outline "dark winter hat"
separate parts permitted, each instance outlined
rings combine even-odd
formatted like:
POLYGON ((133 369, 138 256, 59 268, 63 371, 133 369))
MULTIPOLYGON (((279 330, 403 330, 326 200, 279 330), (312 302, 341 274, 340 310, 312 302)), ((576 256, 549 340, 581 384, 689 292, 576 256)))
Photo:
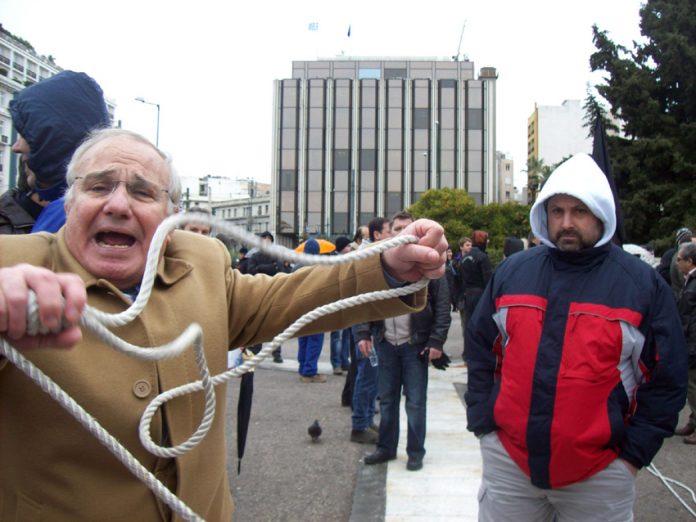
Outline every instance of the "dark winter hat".
POLYGON ((504 242, 504 246, 503 251, 506 258, 517 252, 524 250, 524 242, 519 238, 510 236, 505 238, 504 242))
POLYGON ((102 90, 95 80, 84 73, 71 71, 64 71, 26 88, 16 94, 9 107, 14 125, 18 132, 27 142, 31 150, 27 156, 27 163, 40 185, 36 191, 46 200, 54 200, 61 196, 64 190, 67 165, 75 150, 92 130, 110 126, 110 121, 102 90))
POLYGON ((274 237, 270 231, 265 231, 260 234, 261 239, 262 238, 269 238, 272 242, 274 241, 274 237))
POLYGON ((679 229, 676 234, 676 242, 678 245, 685 242, 690 241, 692 237, 692 233, 690 229, 685 227, 679 229))
POLYGON ((351 243, 351 240, 345 236, 340 236, 335 239, 336 252, 339 253, 347 246, 351 243))
POLYGON ((318 255, 320 252, 320 247, 318 242, 314 238, 310 238, 305 242, 304 251, 305 254, 314 255, 318 255))

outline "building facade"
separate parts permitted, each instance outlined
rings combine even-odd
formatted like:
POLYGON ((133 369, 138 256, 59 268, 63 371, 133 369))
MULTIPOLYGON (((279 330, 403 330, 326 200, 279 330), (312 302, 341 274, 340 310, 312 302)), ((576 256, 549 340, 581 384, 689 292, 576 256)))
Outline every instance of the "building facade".
MULTIPOLYGON (((241 198, 213 203, 211 209, 214 215, 248 232, 259 234, 267 230, 271 230, 270 219, 270 210, 271 198, 270 191, 265 191, 246 198, 241 198)), ((295 246, 290 242, 280 242, 285 246, 295 246)))
POLYGON ((503 153, 497 151, 496 156, 496 169, 498 180, 498 197, 497 201, 501 203, 516 201, 519 201, 519 195, 517 192, 517 187, 514 186, 514 164, 513 160, 503 153))
POLYGON ((292 79, 276 80, 274 93, 273 152, 271 222, 276 234, 298 238, 310 235, 352 235, 358 226, 379 215, 389 216, 417 201, 427 189, 448 187, 466 189, 480 204, 498 200, 495 147, 496 73, 494 68, 482 68, 476 79, 473 62, 432 59, 368 59, 343 57, 330 60, 293 62, 292 79))
MULTIPOLYGON (((63 70, 55 62, 52 56, 39 55, 30 43, 20 37, 14 35, 0 25, 0 193, 16 185, 17 157, 10 149, 17 137, 9 110, 9 104, 15 94, 28 86, 52 76, 63 70)), ((115 104, 107 98, 107 109, 112 122, 114 118, 115 104)))
POLYGON ((584 125, 585 113, 580 100, 566 100, 559 106, 539 106, 535 104, 534 112, 528 117, 528 164, 533 160, 541 160, 547 166, 553 166, 568 156, 581 152, 592 153, 592 140, 588 135, 588 130, 584 125))

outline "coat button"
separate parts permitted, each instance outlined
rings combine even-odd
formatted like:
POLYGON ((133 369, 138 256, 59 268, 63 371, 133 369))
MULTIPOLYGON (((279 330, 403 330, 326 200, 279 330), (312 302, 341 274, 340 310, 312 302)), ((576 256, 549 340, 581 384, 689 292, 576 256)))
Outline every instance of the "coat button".
POLYGON ((136 397, 141 398, 145 398, 149 396, 151 392, 151 387, 150 383, 146 380, 139 380, 134 383, 133 388, 133 392, 136 397))

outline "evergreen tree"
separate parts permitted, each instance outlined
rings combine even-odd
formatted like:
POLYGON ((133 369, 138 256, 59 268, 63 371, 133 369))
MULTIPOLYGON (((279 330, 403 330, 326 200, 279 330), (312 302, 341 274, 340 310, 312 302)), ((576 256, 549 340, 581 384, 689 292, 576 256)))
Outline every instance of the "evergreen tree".
POLYGON ((622 121, 623 136, 609 136, 612 165, 620 201, 623 208, 628 242, 640 243, 662 238, 662 243, 673 243, 674 233, 680 226, 696 226, 696 192, 693 187, 696 180, 696 130, 696 2, 692 0, 649 0, 640 8, 642 43, 633 42, 633 50, 614 43, 605 31, 593 26, 593 39, 597 51, 591 56, 590 64, 592 71, 606 71, 605 83, 596 86, 598 92, 611 106, 611 114, 622 121))

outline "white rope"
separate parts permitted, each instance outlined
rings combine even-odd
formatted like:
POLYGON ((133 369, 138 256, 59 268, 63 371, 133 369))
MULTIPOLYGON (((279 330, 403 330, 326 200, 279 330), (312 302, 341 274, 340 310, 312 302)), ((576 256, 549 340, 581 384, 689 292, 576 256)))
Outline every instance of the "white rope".
POLYGON ((651 464, 646 467, 647 471, 655 476, 662 481, 662 482, 673 495, 684 507, 691 515, 692 517, 696 518, 696 511, 683 500, 676 490, 670 484, 674 484, 686 490, 690 494, 692 503, 696 504, 696 495, 693 490, 683 483, 662 474, 654 464, 651 464))
MULTIPOLYGON (((202 329, 198 324, 192 323, 173 341, 158 347, 144 348, 130 344, 113 334, 107 327, 122 326, 136 318, 146 306, 152 291, 160 252, 165 240, 171 231, 188 222, 205 222, 229 234, 238 241, 252 246, 279 259, 310 265, 315 264, 327 265, 348 263, 382 253, 390 248, 417 241, 416 236, 400 236, 348 254, 337 256, 305 255, 261 241, 257 237, 212 216, 172 215, 161 223, 152 239, 139 294, 131 306, 117 314, 112 315, 86 305, 79 323, 96 333, 106 344, 123 353, 143 360, 156 360, 178 356, 192 344, 201 379, 164 392, 154 398, 146 408, 139 424, 139 434, 142 445, 151 453, 164 459, 182 455, 196 447, 206 435, 214 419, 215 401, 214 386, 240 376, 258 366, 273 350, 308 324, 323 316, 361 304, 404 296, 418 291, 427 284, 427 279, 399 288, 361 294, 319 307, 303 315, 252 358, 235 368, 211 377, 205 360, 202 329), (153 442, 150 428, 152 420, 159 407, 173 398, 200 390, 204 390, 205 406, 201 423, 189 439, 174 447, 162 447, 153 442)), ((24 357, 10 344, 0 338, 0 352, 64 408, 93 435, 161 500, 185 520, 203 520, 159 481, 86 411, 45 374, 24 357)), ((35 296, 30 292, 27 332, 32 335, 49 331, 40 324, 35 296)))

